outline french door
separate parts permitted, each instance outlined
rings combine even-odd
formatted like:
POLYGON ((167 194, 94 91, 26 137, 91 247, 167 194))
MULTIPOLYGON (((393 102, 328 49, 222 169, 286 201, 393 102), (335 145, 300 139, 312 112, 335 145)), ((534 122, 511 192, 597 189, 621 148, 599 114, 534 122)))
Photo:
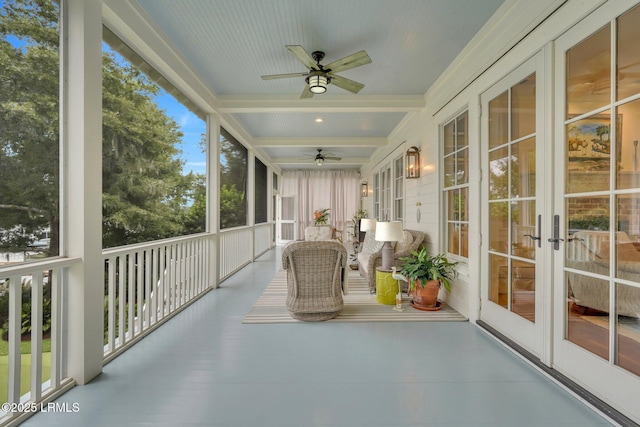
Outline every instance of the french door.
POLYGON ((296 197, 294 196, 277 196, 277 217, 276 221, 277 237, 277 243, 281 244, 296 240, 297 240, 298 227, 297 226, 298 221, 296 197))
POLYGON ((542 303, 543 292, 542 267, 543 252, 548 246, 542 243, 543 188, 545 171, 543 129, 543 92, 539 81, 543 72, 543 54, 539 53, 481 95, 481 157, 483 177, 482 188, 482 244, 481 257, 484 268, 481 284, 481 319, 539 357, 542 351, 543 334, 542 303))
POLYGON ((640 135, 640 51, 637 46, 640 38, 640 8, 635 1, 622 0, 607 3, 557 40, 555 53, 557 98, 555 107, 556 127, 554 156, 558 173, 554 203, 559 230, 554 259, 554 300, 553 367, 639 422, 640 418, 639 392, 640 388, 640 242, 640 162, 638 150, 640 135))

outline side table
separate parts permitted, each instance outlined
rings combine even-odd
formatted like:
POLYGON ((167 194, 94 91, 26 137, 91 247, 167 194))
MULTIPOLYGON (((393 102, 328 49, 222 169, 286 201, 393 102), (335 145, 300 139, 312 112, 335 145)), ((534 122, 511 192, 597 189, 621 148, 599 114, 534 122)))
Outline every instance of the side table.
POLYGON ((392 277, 392 270, 387 270, 377 266, 376 271, 376 299, 378 303, 389 305, 396 305, 396 295, 398 292, 398 281, 392 277))

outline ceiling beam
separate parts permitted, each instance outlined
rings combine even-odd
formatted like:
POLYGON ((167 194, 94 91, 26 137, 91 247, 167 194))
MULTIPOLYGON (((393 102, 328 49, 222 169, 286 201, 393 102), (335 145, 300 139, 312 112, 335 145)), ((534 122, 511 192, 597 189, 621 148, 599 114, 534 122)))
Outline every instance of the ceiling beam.
MULTIPOLYGON (((363 164, 367 164, 370 162, 370 158, 366 157, 343 157, 341 161, 327 161, 326 164, 329 165, 342 166, 340 167, 351 166, 359 167, 363 164)), ((313 164, 314 158, 310 156, 309 160, 300 160, 300 158, 272 158, 273 162, 281 166, 286 165, 304 165, 309 163, 313 164)))
POLYGON ((223 113, 262 113, 285 112, 373 112, 417 112, 425 107, 425 99, 423 95, 409 96, 360 95, 356 96, 338 96, 322 95, 309 99, 302 99, 290 96, 256 96, 252 97, 242 96, 224 96, 219 98, 219 103, 216 107, 217 111, 223 113))
POLYGON ((322 147, 326 148, 331 147, 379 147, 386 146, 388 141, 386 137, 374 137, 370 138, 364 137, 335 137, 323 138, 319 137, 307 138, 299 138, 291 137, 289 138, 255 138, 252 144, 256 147, 322 147))

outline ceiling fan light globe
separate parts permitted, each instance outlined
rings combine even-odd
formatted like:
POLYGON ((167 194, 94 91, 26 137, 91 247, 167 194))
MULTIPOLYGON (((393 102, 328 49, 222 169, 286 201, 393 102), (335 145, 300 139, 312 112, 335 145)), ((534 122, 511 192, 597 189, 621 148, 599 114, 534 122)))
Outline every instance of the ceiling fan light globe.
POLYGON ((316 157, 315 162, 317 166, 322 166, 323 162, 323 159, 321 158, 317 158, 316 157))
POLYGON ((320 75, 313 75, 308 78, 309 89, 311 93, 317 94, 321 94, 326 92, 327 88, 328 80, 326 76, 320 75))

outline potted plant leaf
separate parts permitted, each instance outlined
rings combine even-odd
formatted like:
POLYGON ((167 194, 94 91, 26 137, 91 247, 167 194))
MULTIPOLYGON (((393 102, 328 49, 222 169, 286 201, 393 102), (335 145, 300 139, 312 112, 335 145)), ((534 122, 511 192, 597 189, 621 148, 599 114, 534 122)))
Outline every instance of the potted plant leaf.
POLYGON ((418 309, 429 311, 433 311, 441 309, 437 298, 440 287, 444 286, 447 291, 451 291, 451 281, 457 274, 456 266, 458 262, 450 262, 444 254, 428 255, 426 249, 422 248, 419 252, 412 251, 412 256, 400 259, 399 272, 409 280, 409 291, 412 298, 411 304, 418 309))

